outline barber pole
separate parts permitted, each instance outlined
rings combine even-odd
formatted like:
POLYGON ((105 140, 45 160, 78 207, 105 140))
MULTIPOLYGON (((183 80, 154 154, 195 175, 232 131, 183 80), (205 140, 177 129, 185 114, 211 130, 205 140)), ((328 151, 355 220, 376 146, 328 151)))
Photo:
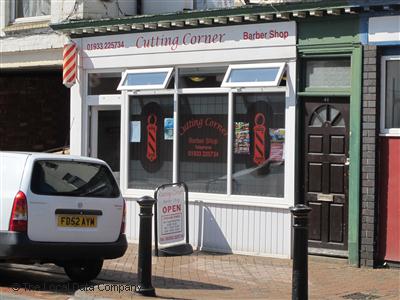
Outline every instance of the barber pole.
POLYGON ((77 67, 77 45, 74 43, 69 43, 64 45, 63 54, 63 83, 66 87, 70 88, 72 86, 76 83, 77 67))
POLYGON ((147 119, 148 123, 147 128, 147 152, 146 156, 151 163, 157 159, 157 118, 154 114, 150 114, 147 119))
POLYGON ((265 116, 261 113, 257 113, 254 120, 255 125, 253 130, 254 130, 253 160, 256 165, 258 165, 262 164, 265 160, 265 147, 266 149, 265 140, 265 134, 266 130, 265 121, 265 116))

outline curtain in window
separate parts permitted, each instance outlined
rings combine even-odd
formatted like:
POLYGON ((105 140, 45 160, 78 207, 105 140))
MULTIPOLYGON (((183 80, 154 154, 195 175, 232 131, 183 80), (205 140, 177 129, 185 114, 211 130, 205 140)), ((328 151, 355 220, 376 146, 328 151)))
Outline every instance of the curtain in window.
POLYGON ((18 18, 31 17, 47 15, 50 15, 50 1, 52 0, 17 0, 16 3, 16 17, 18 18))
POLYGON ((230 7, 234 6, 234 0, 195 0, 194 3, 195 9, 201 10, 202 9, 221 8, 230 7))

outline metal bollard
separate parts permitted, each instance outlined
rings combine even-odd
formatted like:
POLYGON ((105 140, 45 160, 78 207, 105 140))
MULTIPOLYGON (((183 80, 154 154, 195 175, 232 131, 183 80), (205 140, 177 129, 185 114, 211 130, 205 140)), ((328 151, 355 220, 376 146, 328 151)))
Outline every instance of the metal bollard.
POLYGON ((302 204, 298 204, 294 207, 291 207, 290 210, 293 215, 293 262, 292 285, 292 300, 308 300, 308 215, 312 208, 302 204))
POLYGON ((139 215, 140 219, 139 240, 138 261, 137 283, 135 288, 135 292, 140 294, 144 296, 156 296, 154 287, 152 285, 152 218, 153 214, 152 210, 155 199, 151 197, 147 196, 143 196, 137 201, 140 207, 140 211, 139 215))

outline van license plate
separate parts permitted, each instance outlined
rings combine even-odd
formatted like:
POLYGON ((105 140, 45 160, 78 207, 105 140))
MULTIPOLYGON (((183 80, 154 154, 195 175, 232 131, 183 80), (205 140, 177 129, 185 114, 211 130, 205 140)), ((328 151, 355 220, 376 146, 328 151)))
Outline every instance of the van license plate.
POLYGON ((58 227, 87 227, 91 228, 93 227, 97 227, 97 216, 93 216, 75 215, 58 215, 57 218, 57 223, 58 227))

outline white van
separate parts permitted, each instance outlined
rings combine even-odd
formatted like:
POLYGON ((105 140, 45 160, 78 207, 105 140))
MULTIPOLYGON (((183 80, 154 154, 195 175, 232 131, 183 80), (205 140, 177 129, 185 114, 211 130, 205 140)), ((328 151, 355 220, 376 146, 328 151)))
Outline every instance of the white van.
POLYGON ((127 242, 125 234, 125 203, 110 169, 106 163, 98 159, 75 156, 40 153, 0 152, 0 262, 29 263, 54 263, 63 267, 66 273, 73 281, 86 282, 96 278, 101 270, 104 259, 111 259, 123 256, 127 248, 127 242))

